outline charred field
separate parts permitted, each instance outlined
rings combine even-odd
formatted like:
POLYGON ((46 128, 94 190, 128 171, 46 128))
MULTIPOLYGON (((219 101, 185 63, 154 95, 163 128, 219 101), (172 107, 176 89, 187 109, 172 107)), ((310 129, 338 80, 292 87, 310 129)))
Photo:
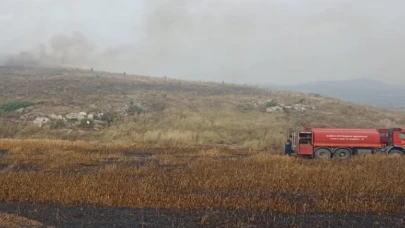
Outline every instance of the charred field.
POLYGON ((404 113, 354 104, 313 94, 303 94, 254 88, 246 86, 184 81, 166 78, 126 75, 76 69, 12 68, 0 68, 0 198, 0 218, 5 221, 0 226, 19 227, 29 224, 40 227, 114 227, 358 227, 403 227, 405 207, 405 159, 380 155, 359 156, 345 161, 323 161, 282 156, 282 148, 287 129, 305 122, 314 127, 393 127, 405 125, 404 113))
POLYGON ((1 203, 0 210, 5 211, 38 221, 42 221, 40 224, 32 227, 404 227, 403 216, 401 213, 386 214, 364 213, 313 213, 302 215, 296 215, 281 213, 254 211, 248 211, 239 209, 231 210, 192 210, 170 209, 162 209, 106 207, 89 205, 65 205, 50 203, 46 204, 40 203, 1 203))
POLYGON ((80 141, 32 140, 8 139, 0 141, 0 148, 9 148, 0 159, 2 169, 0 173, 0 211, 20 216, 40 222, 45 226, 64 227, 109 227, 113 226, 126 227, 323 227, 401 227, 405 225, 402 217, 405 211, 405 180, 402 175, 405 170, 405 160, 382 155, 371 155, 354 158, 346 161, 320 161, 280 156, 261 151, 251 151, 220 149, 179 149, 157 148, 152 149, 120 144, 104 144, 80 141))

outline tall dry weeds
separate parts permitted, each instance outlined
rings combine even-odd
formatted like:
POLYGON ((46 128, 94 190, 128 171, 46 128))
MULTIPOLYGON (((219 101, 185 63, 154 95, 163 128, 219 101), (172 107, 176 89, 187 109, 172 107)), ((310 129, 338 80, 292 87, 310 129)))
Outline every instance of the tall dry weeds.
POLYGON ((194 209, 203 208, 234 209, 238 208, 276 211, 293 213, 312 212, 376 212, 405 211, 405 180, 402 175, 405 170, 405 160, 384 156, 376 156, 356 157, 346 161, 331 161, 309 160, 273 155, 262 152, 250 152, 238 158, 239 153, 214 149, 186 153, 180 150, 167 153, 152 152, 149 163, 138 166, 123 166, 119 163, 106 165, 100 162, 100 158, 118 158, 122 161, 139 162, 139 158, 124 157, 120 150, 128 148, 111 145, 94 145, 93 149, 108 148, 108 153, 95 155, 87 151, 89 144, 76 144, 74 149, 67 142, 45 142, 4 140, 0 142, 1 148, 8 144, 10 151, 0 162, 9 164, 23 162, 38 164, 39 170, 28 172, 0 171, 0 200, 7 201, 16 200, 45 202, 78 203, 88 203, 113 206, 148 207, 194 209), (67 174, 48 171, 71 168, 78 169, 83 162, 97 165, 98 169, 67 174), (36 148, 28 157, 23 151, 31 148, 36 148), (62 157, 65 152, 68 156, 62 157))

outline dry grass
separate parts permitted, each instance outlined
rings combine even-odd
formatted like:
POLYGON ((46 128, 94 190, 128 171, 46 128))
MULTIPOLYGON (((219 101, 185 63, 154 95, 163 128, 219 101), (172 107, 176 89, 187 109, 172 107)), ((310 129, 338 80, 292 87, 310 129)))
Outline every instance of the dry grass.
POLYGON ((315 161, 279 156, 287 128, 306 122, 313 126, 342 127, 385 127, 405 125, 405 117, 402 113, 355 105, 334 99, 287 92, 262 90, 240 86, 193 82, 145 77, 124 76, 105 73, 74 70, 52 70, 0 69, 0 103, 16 100, 28 100, 36 103, 30 112, 39 112, 61 114, 68 112, 102 112, 121 109, 132 101, 140 101, 163 107, 164 110, 130 117, 126 117, 99 131, 73 131, 38 128, 15 117, 0 118, 0 138, 38 138, 34 139, 0 139, 0 149, 9 149, 8 155, 0 157, 0 201, 34 201, 70 203, 90 203, 115 206, 174 208, 201 208, 256 209, 295 213, 308 212, 336 212, 363 211, 374 212, 405 211, 405 160, 381 156, 359 157, 346 161, 315 161), (317 108, 303 113, 266 113, 252 106, 254 102, 272 99, 288 104, 293 104, 302 101, 317 108))
MULTIPOLYGON (((359 157, 346 161, 330 161, 308 160, 279 156, 257 151, 245 152, 241 157, 241 151, 226 151, 219 149, 196 150, 189 153, 185 150, 152 151, 148 158, 125 156, 122 151, 130 148, 124 146, 83 143, 71 144, 63 141, 1 140, 0 148, 8 147, 10 154, 0 159, 0 163, 12 164, 17 163, 29 163, 38 165, 38 170, 29 172, 5 170, 0 171, 0 201, 27 201, 73 203, 88 203, 113 206, 122 206, 156 208, 172 208, 191 209, 206 208, 239 209, 253 209, 295 213, 312 212, 405 212, 405 180, 402 175, 405 171, 405 160, 383 156, 373 156, 359 157), (99 160, 103 158, 117 158, 116 163, 104 163, 99 160), (64 174, 60 173, 58 169, 76 169, 77 172, 64 174), (98 150, 108 148, 106 153, 90 153, 88 149, 98 150), (82 163, 95 165, 96 169, 89 170, 82 163), (134 164, 143 160, 143 164, 134 164)), ((131 149, 137 150, 136 146, 131 145, 131 149)))
POLYGON ((212 146, 256 150, 264 150, 275 151, 280 150, 285 138, 286 128, 298 125, 305 121, 312 126, 341 127, 388 127, 405 125, 405 116, 401 113, 352 104, 334 99, 284 91, 273 91, 242 86, 185 81, 170 79, 115 74, 71 69, 36 69, 0 68, 0 104, 16 100, 36 102, 31 112, 63 114, 70 112, 104 112, 121 110, 132 101, 143 102, 160 107, 164 107, 164 111, 158 111, 133 117, 126 117, 99 131, 76 129, 72 132, 65 130, 53 130, 46 127, 38 128, 27 122, 17 120, 20 118, 0 118, 0 137, 23 138, 39 138, 79 140, 101 140, 105 142, 121 142, 126 144, 135 142, 150 147, 188 148, 193 147, 212 146), (301 113, 265 113, 262 108, 253 106, 259 101, 263 102, 273 98, 280 103, 293 104, 300 102, 317 107, 316 109, 301 113))

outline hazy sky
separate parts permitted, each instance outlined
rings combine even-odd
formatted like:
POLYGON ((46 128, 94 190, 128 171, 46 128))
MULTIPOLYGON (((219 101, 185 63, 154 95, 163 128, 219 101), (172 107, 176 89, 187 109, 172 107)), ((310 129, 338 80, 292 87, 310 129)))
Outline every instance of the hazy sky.
POLYGON ((405 82, 405 1, 399 0, 200 0, 0 0, 0 55, 16 54, 22 51, 29 51, 38 56, 56 59, 61 63, 106 70, 156 76, 164 76, 188 79, 245 83, 298 83, 317 80, 364 78, 384 79, 389 82, 405 82))

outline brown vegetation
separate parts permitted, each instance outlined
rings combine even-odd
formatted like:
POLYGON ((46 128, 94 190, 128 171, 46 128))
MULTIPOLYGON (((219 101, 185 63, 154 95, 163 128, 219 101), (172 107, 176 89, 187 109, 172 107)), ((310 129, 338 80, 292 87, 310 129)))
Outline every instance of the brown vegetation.
POLYGON ((224 209, 230 211, 245 209, 295 213, 324 212, 405 212, 405 179, 401 177, 405 170, 405 159, 379 155, 355 157, 346 161, 322 161, 280 156, 287 128, 306 122, 311 126, 342 127, 385 127, 405 125, 405 117, 403 113, 356 105, 334 99, 317 96, 232 85, 183 81, 179 80, 113 74, 101 72, 70 69, 47 69, 5 68, 0 70, 0 104, 9 109, 20 101, 19 105, 31 104, 23 113, 16 112, 0 113, 0 165, 0 202, 52 202, 66 204, 91 204, 145 208, 194 209, 224 209), (79 125, 69 128, 67 123, 52 122, 42 127, 34 126, 31 120, 22 119, 21 115, 27 113, 63 114, 79 111, 113 113, 122 115, 99 129, 79 125), (265 109, 271 99, 272 104, 305 104, 315 108, 299 112, 266 113, 265 109), (139 113, 137 108, 126 110, 133 102, 148 103, 155 111, 139 113))
POLYGON ((316 212, 405 212, 405 179, 401 177, 405 170, 405 160, 401 159, 375 155, 355 158, 347 161, 330 161, 308 160, 279 156, 257 151, 245 152, 215 149, 182 151, 168 150, 147 150, 133 146, 123 146, 108 144, 77 143, 28 140, 1 140, 0 147, 9 149, 8 155, 0 159, 4 169, 0 173, 0 201, 11 201, 59 202, 64 204, 87 203, 114 206, 157 208, 203 209, 209 208, 220 209, 254 209, 293 213, 316 212), (31 164, 31 170, 16 170, 12 168, 24 164, 31 164))
POLYGON ((126 116, 112 122, 110 126, 97 130, 78 127, 67 129, 55 122, 41 128, 33 125, 30 121, 21 121, 18 114, 0 118, 0 138, 40 138, 95 141, 133 143, 156 147, 185 148, 211 146, 255 150, 277 151, 281 149, 287 128, 306 122, 311 126, 340 127, 376 127, 405 126, 405 117, 402 113, 352 104, 335 99, 306 94, 260 89, 245 86, 184 81, 174 79, 115 74, 102 72, 68 69, 0 68, 0 104, 16 101, 28 101, 36 104, 28 108, 30 113, 64 114, 71 112, 118 112, 133 102, 146 102, 158 111, 126 116), (301 103, 314 106, 316 110, 308 110, 303 112, 268 113, 264 111, 268 100, 278 103, 291 104, 301 103))

